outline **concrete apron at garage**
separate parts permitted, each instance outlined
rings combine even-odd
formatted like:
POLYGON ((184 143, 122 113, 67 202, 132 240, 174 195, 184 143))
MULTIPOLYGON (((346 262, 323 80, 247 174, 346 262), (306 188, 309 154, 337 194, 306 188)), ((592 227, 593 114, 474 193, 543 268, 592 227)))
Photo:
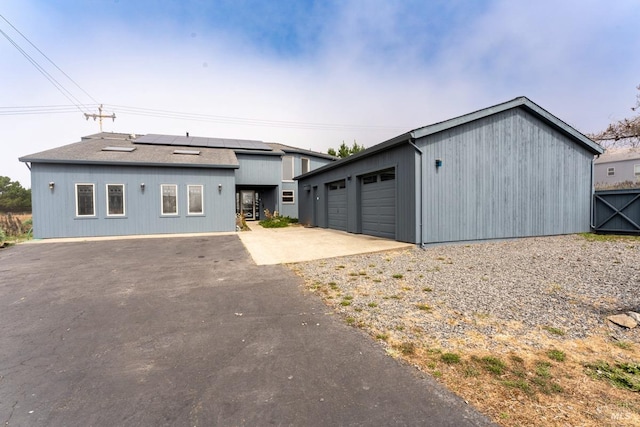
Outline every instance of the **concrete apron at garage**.
POLYGON ((319 259, 413 247, 413 244, 359 234, 353 234, 337 230, 318 228, 307 228, 300 226, 266 229, 256 223, 249 223, 250 231, 237 233, 257 265, 268 265, 301 262, 319 259))

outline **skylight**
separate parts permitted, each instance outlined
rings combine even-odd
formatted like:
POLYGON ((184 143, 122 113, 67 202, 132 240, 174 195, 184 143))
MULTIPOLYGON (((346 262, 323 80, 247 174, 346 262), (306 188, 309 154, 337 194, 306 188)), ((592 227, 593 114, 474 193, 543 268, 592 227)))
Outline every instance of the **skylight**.
POLYGON ((173 154, 192 155, 199 155, 200 153, 200 151, 196 150, 175 150, 174 149, 173 154))
POLYGON ((129 147, 113 146, 110 146, 102 148, 102 151, 125 152, 132 152, 136 150, 136 147, 129 147))

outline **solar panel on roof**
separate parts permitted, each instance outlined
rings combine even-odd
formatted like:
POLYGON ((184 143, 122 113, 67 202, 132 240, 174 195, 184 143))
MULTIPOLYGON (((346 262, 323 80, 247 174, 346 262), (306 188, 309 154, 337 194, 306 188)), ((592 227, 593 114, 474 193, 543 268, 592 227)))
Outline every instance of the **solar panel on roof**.
POLYGON ((138 138, 133 142, 137 144, 163 145, 172 146, 203 147, 254 150, 272 151, 272 148, 263 142, 255 140, 246 140, 230 139, 180 136, 151 134, 147 134, 138 138))

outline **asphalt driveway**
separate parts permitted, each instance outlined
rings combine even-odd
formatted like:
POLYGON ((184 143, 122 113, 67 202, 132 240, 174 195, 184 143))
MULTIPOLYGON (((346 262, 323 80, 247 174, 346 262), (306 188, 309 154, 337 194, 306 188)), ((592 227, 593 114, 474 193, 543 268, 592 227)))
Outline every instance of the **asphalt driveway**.
POLYGON ((0 423, 4 426, 100 426, 179 425, 184 426, 323 425, 489 425, 488 421, 430 379, 384 354, 383 350, 358 330, 345 325, 313 296, 304 294, 298 278, 282 266, 255 266, 237 236, 216 236, 36 244, 22 245, 0 250, 0 423))

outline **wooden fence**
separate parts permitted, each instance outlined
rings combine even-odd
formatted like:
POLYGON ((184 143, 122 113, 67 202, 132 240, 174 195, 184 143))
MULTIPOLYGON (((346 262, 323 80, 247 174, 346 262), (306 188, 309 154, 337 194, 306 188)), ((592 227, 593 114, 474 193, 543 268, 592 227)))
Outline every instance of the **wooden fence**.
POLYGON ((593 227, 596 232, 624 234, 640 234, 640 189, 627 189, 623 190, 608 190, 596 191, 594 195, 593 208, 593 227))

